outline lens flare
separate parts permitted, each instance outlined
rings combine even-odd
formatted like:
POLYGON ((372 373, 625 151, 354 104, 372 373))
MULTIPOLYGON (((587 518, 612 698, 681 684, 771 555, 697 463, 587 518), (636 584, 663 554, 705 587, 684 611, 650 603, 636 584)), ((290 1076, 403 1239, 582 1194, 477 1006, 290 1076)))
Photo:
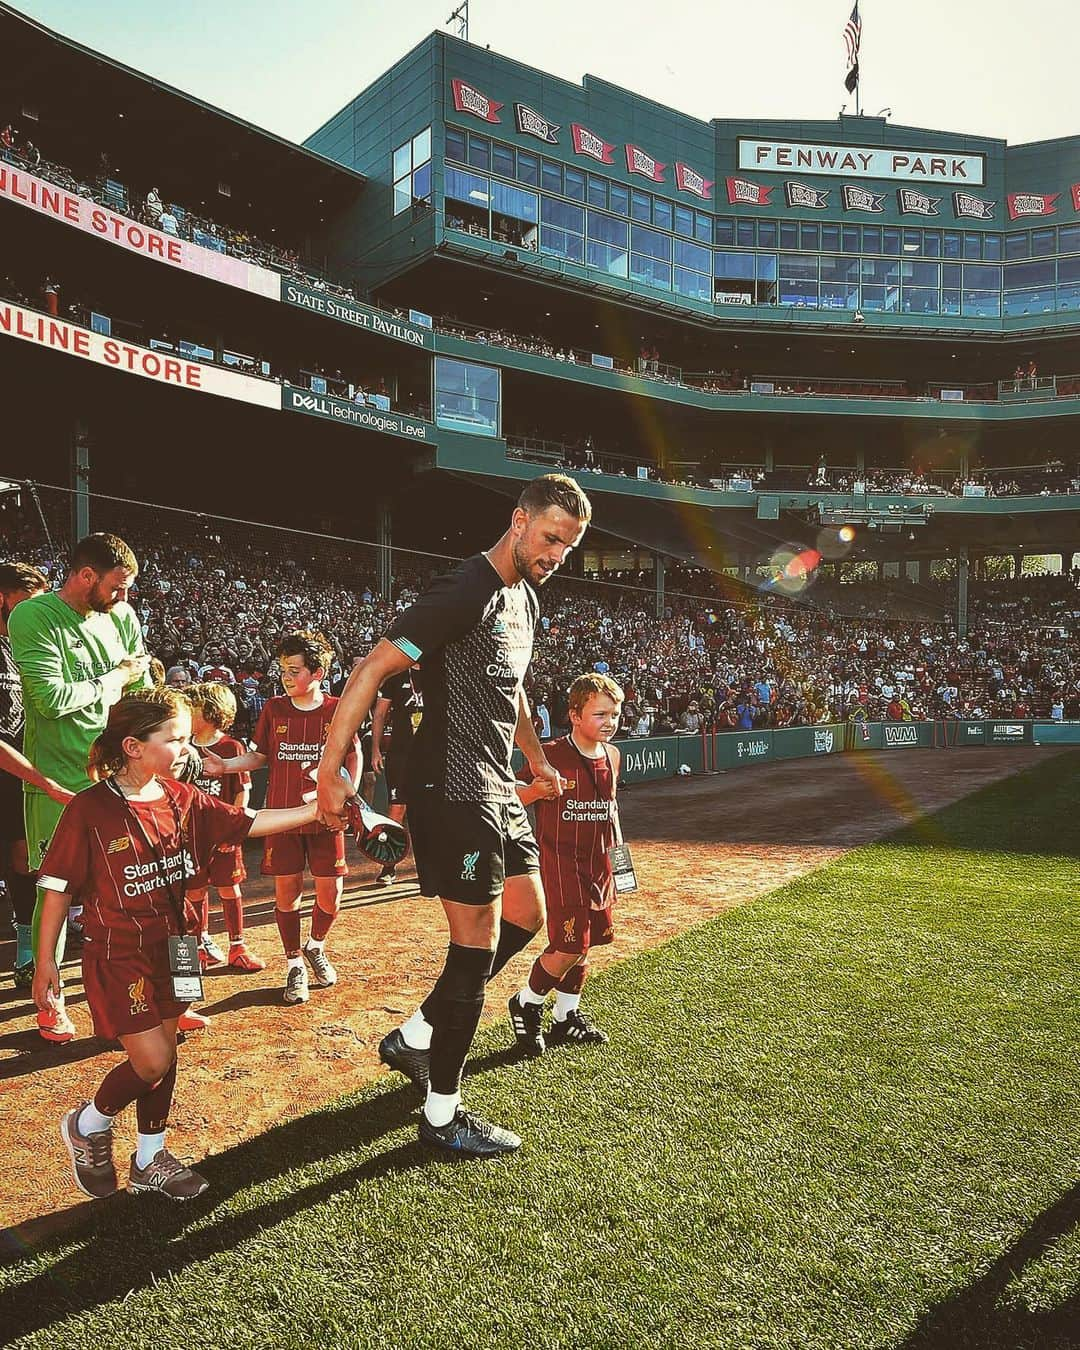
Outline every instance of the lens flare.
POLYGON ((798 549, 788 546, 775 550, 769 562, 769 577, 762 588, 790 596, 796 595, 805 590, 822 558, 822 554, 816 549, 798 549))
POLYGON ((841 542, 845 544, 850 544, 855 541, 856 534, 855 527, 848 525, 844 525, 838 532, 838 537, 841 542))

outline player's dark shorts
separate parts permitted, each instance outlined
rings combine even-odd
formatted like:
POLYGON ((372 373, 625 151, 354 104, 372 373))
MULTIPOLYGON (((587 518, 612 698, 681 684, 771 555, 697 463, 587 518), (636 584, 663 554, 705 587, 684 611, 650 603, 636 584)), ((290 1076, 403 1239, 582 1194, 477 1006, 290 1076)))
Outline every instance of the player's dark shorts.
POLYGON ((408 762, 408 756, 406 752, 392 751, 384 757, 384 768, 389 804, 401 806, 406 805, 406 773, 408 762))
POLYGON ((126 955, 97 958, 85 953, 82 962, 84 989, 92 1016, 95 1035, 113 1041, 123 1035, 150 1030, 169 1019, 178 1018, 189 1004, 174 999, 170 972, 167 940, 126 955))
POLYGON ((211 855, 208 865, 187 884, 190 890, 200 890, 209 885, 219 889, 227 888, 241 884, 247 878, 242 849, 238 844, 218 847, 211 855))
POLYGON ((361 739, 362 773, 366 773, 373 772, 372 766, 373 750, 373 736, 369 730, 361 739))
POLYGON ((570 907, 563 907, 552 903, 549 892, 546 897, 549 944, 547 951, 587 954, 591 947, 611 944, 614 938, 613 911, 611 907, 593 909, 586 905, 570 907))
POLYGON ((324 830, 318 833, 302 833, 295 831, 270 835, 265 838, 261 874, 267 876, 288 876, 302 874, 306 867, 312 877, 317 878, 345 876, 348 870, 345 855, 345 841, 343 832, 324 830))
POLYGON ((500 897, 506 878, 539 872, 539 854, 527 814, 516 797, 512 802, 450 802, 434 791, 413 787, 409 796, 409 820, 421 894, 472 905, 490 904, 500 897))
POLYGON ((12 774, 0 770, 0 843, 10 844, 25 837, 22 781, 12 774))

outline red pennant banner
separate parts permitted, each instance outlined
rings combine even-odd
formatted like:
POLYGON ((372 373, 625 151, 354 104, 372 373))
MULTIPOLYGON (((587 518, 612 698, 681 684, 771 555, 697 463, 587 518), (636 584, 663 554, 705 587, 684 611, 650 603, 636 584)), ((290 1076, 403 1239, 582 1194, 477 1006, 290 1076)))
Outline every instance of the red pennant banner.
POLYGON ((627 172, 634 174, 639 174, 646 177, 655 182, 664 182, 663 171, 666 166, 656 161, 646 152, 638 147, 628 144, 625 148, 626 152, 627 172))
POLYGON ((580 124, 571 124, 571 131, 573 147, 575 153, 588 156, 604 164, 612 164, 615 145, 608 143, 602 138, 580 124))
POLYGON ((452 79, 452 86, 455 110, 459 112, 465 112, 491 123, 500 123, 501 119, 496 114, 505 104, 492 100, 460 79, 452 79))
POLYGON ((688 191, 703 199, 711 199, 714 180, 708 180, 687 165, 677 161, 674 166, 676 185, 679 190, 688 191))
POLYGON ((1073 207, 1075 212, 1080 212, 1080 183, 1072 184, 1071 191, 1073 207))
POLYGON ((770 205, 770 194, 776 186, 765 187, 736 177, 727 177, 726 182, 728 201, 731 205, 744 205, 761 206, 770 205))
POLYGON ((1042 216, 1056 213, 1056 202, 1061 193, 1045 194, 1021 194, 1008 194, 1007 199, 1010 219, 1034 216, 1042 216))

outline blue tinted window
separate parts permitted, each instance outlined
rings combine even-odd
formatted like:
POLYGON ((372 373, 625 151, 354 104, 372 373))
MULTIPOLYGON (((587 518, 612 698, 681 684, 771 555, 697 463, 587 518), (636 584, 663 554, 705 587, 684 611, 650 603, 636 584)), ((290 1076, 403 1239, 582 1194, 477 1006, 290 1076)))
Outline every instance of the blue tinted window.
POLYGON ((480 175, 448 167, 445 173, 445 196, 449 199, 468 203, 474 206, 486 208, 489 202, 490 180, 480 175))
POLYGON ((816 282, 818 278, 819 260, 817 256, 809 256, 798 254, 785 254, 781 253, 779 263, 781 280, 788 279, 812 280, 816 282))
POLYGON ((923 242, 922 231, 918 229, 905 228, 902 235, 903 251, 906 255, 921 253, 923 249, 923 242))
POLYGON ((711 271, 712 262, 710 250, 702 246, 676 238, 674 242, 674 256, 675 262, 683 267, 692 269, 707 273, 711 271))
POLYGON ((654 222, 655 226, 671 231, 673 227, 673 208, 671 203, 659 198, 654 198, 653 204, 654 222))
POLYGON ((961 282, 961 268, 958 264, 946 263, 942 265, 942 283, 944 287, 952 289, 954 288, 959 289, 961 282))
POLYGON ((566 166, 564 173, 564 194, 576 201, 585 201, 585 176, 582 171, 566 166))
POLYGON ((644 255, 632 253, 631 257, 630 276, 632 280, 648 284, 661 289, 671 290, 671 265, 644 255))
POLYGON ((589 174, 587 182, 587 199, 590 205, 603 208, 607 208, 607 180, 589 174))
POLYGON ((469 164, 474 168, 485 170, 490 168, 491 143, 488 138, 470 133, 469 138, 469 164))
POLYGON ((752 279, 754 275, 755 254, 749 253, 721 250, 714 253, 714 273, 717 278, 739 278, 752 279))
POLYGON ((589 237, 586 256, 589 266, 595 267, 611 275, 626 277, 628 265, 627 245, 628 241, 628 224, 622 219, 590 210, 587 214, 589 237))
POLYGON ((824 252, 839 252, 841 248, 840 235, 840 228, 838 224, 822 223, 821 228, 821 247, 824 252))
POLYGON ((775 281, 778 273, 777 254, 757 254, 756 259, 756 274, 759 281, 775 281))
POLYGON ((962 293, 962 312, 965 316, 988 317, 999 317, 1001 296, 997 291, 971 291, 964 289, 962 293))
POLYGON ((944 245, 943 256, 947 258, 961 258, 961 236, 959 232, 946 230, 944 233, 944 245))
POLYGON ((1030 241, 1027 231, 1007 233, 1005 237, 1005 257, 1010 260, 1029 257, 1030 253, 1030 241))
POLYGON ((983 256, 986 261, 1000 261, 1002 257, 1002 250, 1003 236, 999 233, 986 233, 983 239, 984 250, 983 256))
POLYGON ((769 248, 777 246, 778 238, 777 222, 773 220, 763 220, 758 221, 758 246, 769 248))
POLYGON ((901 265, 901 273, 904 286, 929 287, 937 288, 940 283, 940 265, 936 263, 917 261, 904 261, 901 265))
POLYGON ((1004 284, 1007 291, 1023 288, 1041 288, 1054 286, 1056 263, 1052 260, 1045 261, 1014 264, 1004 268, 1004 284))
POLYGON ((963 288, 966 290, 1001 289, 1002 269, 1000 265, 987 265, 965 264, 963 270, 963 288))
POLYGON ((631 193, 630 214, 632 219, 650 225, 652 221, 652 202, 650 194, 634 189, 631 193))
POLYGON ((594 240, 619 246, 625 249, 628 245, 629 227, 625 221, 616 217, 595 211, 590 209, 587 214, 589 238, 594 240))
POLYGON ((412 195, 415 200, 430 200, 432 181, 432 169, 431 162, 429 161, 413 173, 412 195))
POLYGON ((940 230, 927 230, 923 232, 923 251, 926 256, 931 257, 940 257, 942 240, 940 230))
POLYGON ((963 239, 963 257, 968 260, 980 260, 982 256, 982 237, 979 233, 971 232, 965 232, 963 239))
POLYGON ((496 181, 492 182, 492 208, 496 213, 516 219, 535 223, 538 219, 538 201, 536 193, 496 181))
POLYGON ((880 257, 862 257, 862 276, 864 283, 869 283, 877 285, 895 285, 899 283, 900 277, 900 265, 899 260, 880 257))
POLYGON ((1061 226, 1059 233, 1059 251, 1063 254, 1080 252, 1080 224, 1061 226))
POLYGON ((543 158, 541 166, 541 186, 546 191, 562 195, 563 189, 563 172, 561 164, 543 158))
POLYGON ((801 223, 799 232, 800 240, 800 248, 804 250, 817 251, 820 245, 819 225, 815 223, 801 223))
POLYGON ((858 226, 850 225, 843 225, 842 230, 842 237, 841 250, 846 253, 860 253, 860 230, 858 226))
POLYGON ((536 155, 523 151, 517 151, 517 180, 529 186, 538 186, 539 180, 539 161, 536 155))
POLYGON ((500 417, 500 373, 498 369, 438 356, 435 361, 435 420, 438 425, 478 435, 498 436, 500 417))
POLYGON ((756 243, 756 221, 752 219, 738 218, 736 226, 736 243, 741 247, 754 247, 756 243))
POLYGON ((512 148, 496 143, 492 147, 492 171, 504 177, 511 178, 516 176, 515 154, 512 148))
POLYGON ((629 193, 627 188, 615 183, 610 183, 610 209, 621 215, 628 215, 629 209, 629 193))
POLYGON ((900 230, 894 227, 884 227, 882 234, 882 251, 887 255, 898 256, 900 253, 900 230))
POLYGON ((662 261, 670 262, 672 251, 672 240, 670 236, 642 226, 635 225, 631 232, 631 248, 633 252, 649 256, 662 261))
POLYGON ((904 286, 902 308, 905 313, 930 314, 939 312, 939 305, 938 292, 936 288, 921 288, 904 286))
POLYGON ((786 249, 797 249, 799 245, 798 224, 792 221, 781 221, 779 226, 780 232, 780 247, 786 249))
POLYGON ((541 224, 540 235, 540 252, 545 255, 561 257, 581 265, 584 260, 584 240, 582 236, 567 230, 541 224))
POLYGON ((862 248, 865 253, 878 254, 882 253, 881 232, 881 226, 863 226, 862 239, 862 248))
POLYGON ((715 222, 714 235, 714 242, 719 246, 732 245, 735 241, 735 222, 732 218, 718 217, 715 222))
POLYGON ((870 285, 864 284, 861 293, 862 297, 861 306, 864 310, 879 312, 895 312, 899 310, 899 288, 874 284, 870 285))
POLYGON ((695 220, 694 237, 699 241, 705 244, 711 244, 713 237, 713 219, 710 215, 700 212, 695 212, 695 220))
POLYGON ((682 206, 676 206, 674 213, 675 231, 688 237, 692 238, 694 233, 693 214, 692 210, 682 206))
POLYGON ((466 157, 466 142, 465 133, 447 125, 445 133, 445 152, 448 159, 464 162, 466 157))
POLYGON ((708 276, 676 265, 673 272, 674 280, 674 290, 681 295, 707 302, 712 300, 712 284, 708 276))
POLYGON ((858 283, 860 276, 860 259, 845 255, 823 255, 820 260, 820 276, 822 283, 858 283))
POLYGON ((1051 255, 1056 252, 1056 230, 1052 227, 1037 229, 1033 229, 1031 236, 1031 256, 1036 257, 1051 255))
POLYGON ((541 198, 541 222, 583 235, 585 226, 585 213, 584 208, 546 196, 541 198))

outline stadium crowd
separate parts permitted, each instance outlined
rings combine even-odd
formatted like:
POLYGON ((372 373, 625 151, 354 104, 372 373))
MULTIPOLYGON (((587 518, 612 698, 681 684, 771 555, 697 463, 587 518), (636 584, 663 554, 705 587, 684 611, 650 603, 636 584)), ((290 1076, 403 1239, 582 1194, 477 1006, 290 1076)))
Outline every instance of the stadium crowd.
MULTIPOLYGON (((1074 616, 1080 616, 1080 572, 970 584, 972 629, 966 640, 946 623, 910 619, 897 623, 894 590, 821 582, 821 599, 811 607, 694 567, 669 568, 665 615, 657 619, 650 577, 643 573, 604 573, 604 583, 561 577, 545 589, 529 688, 541 726, 553 729, 566 726, 565 687, 574 675, 587 668, 611 674, 627 691, 620 736, 808 725, 836 720, 1048 716, 1080 718, 1080 646, 1072 636, 1074 616), (841 616, 834 607, 858 591, 866 609, 859 615, 841 616)), ((305 626, 325 632, 336 654, 332 682, 343 680, 354 661, 368 652, 391 621, 450 560, 395 551, 393 595, 378 594, 373 550, 331 545, 313 536, 293 536, 284 552, 275 531, 252 528, 249 538, 223 537, 212 519, 178 517, 168 536, 118 505, 107 525, 125 533, 141 564, 130 598, 143 626, 147 650, 160 658, 175 681, 217 678, 234 686, 240 708, 239 733, 252 724, 265 700, 278 692, 271 654, 283 634, 305 626)), ((9 553, 58 577, 65 546, 61 529, 43 546, 41 523, 26 504, 3 513, 9 553)))

